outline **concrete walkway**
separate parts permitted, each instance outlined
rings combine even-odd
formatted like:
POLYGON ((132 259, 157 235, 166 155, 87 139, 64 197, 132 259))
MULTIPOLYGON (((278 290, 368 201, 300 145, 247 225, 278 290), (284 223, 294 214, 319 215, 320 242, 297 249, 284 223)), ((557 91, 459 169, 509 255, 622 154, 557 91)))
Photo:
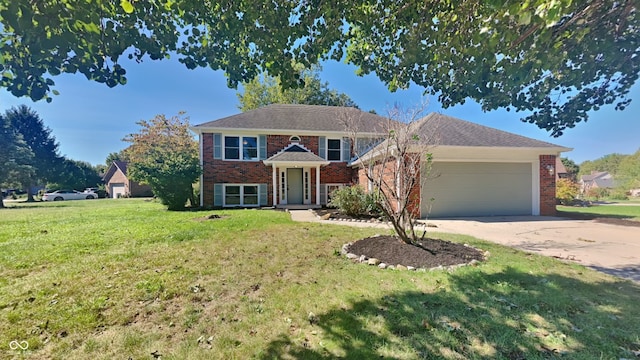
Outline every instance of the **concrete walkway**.
MULTIPOLYGON (((429 229, 434 232, 454 233, 467 235, 530 252, 575 262, 602 272, 634 281, 640 283, 640 227, 633 227, 605 224, 587 220, 575 220, 553 217, 526 217, 506 216, 504 217, 489 217, 428 220, 426 223, 437 227, 429 229)), ((308 210, 291 210, 291 216, 293 221, 312 222, 361 227, 375 227, 389 229, 390 225, 382 224, 321 220, 308 210)))

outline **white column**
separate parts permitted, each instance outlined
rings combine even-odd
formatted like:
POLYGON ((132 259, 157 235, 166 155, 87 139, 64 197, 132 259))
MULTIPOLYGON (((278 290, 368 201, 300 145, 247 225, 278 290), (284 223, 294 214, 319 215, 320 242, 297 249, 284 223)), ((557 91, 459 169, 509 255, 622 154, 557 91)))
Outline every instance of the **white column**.
POLYGON ((275 164, 272 164, 272 188, 273 192, 272 196, 273 204, 274 208, 277 204, 277 182, 278 178, 275 164))
POLYGON ((540 171, 539 166, 540 168, 540 163, 539 159, 533 161, 531 165, 532 177, 532 215, 536 216, 540 216, 540 171))
POLYGON ((320 167, 319 164, 316 168, 316 205, 320 205, 320 167))

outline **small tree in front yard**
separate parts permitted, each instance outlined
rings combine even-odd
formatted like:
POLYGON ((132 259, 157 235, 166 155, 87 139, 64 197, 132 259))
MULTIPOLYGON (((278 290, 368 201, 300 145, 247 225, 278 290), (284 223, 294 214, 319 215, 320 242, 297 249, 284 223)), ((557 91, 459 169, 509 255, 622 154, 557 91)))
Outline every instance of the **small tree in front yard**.
POLYGON ((141 183, 150 185, 154 193, 169 210, 180 210, 185 208, 186 203, 189 199, 192 206, 196 203, 194 198, 192 184, 196 182, 201 172, 198 155, 198 144, 189 131, 188 119, 180 117, 182 113, 169 119, 163 115, 158 115, 150 121, 139 121, 138 125, 142 128, 139 133, 130 134, 123 140, 132 143, 125 151, 129 160, 128 173, 130 178, 141 183))
POLYGON ((570 205, 576 198, 580 192, 580 189, 578 184, 570 179, 566 178, 562 178, 557 180, 556 185, 556 197, 559 202, 563 205, 570 205))
POLYGON ((373 148, 362 144, 363 139, 359 135, 363 127, 360 119, 353 113, 344 112, 341 116, 348 131, 358 159, 354 162, 359 166, 359 176, 362 183, 367 182, 370 191, 379 195, 375 197, 378 208, 391 223, 399 238, 406 243, 414 244, 424 237, 425 233, 420 236, 416 233, 415 221, 419 215, 420 207, 419 191, 430 176, 432 160, 429 144, 433 144, 432 138, 436 131, 422 131, 417 122, 423 115, 426 104, 422 104, 412 109, 403 109, 397 106, 390 111, 385 129, 377 129, 385 134, 373 148))

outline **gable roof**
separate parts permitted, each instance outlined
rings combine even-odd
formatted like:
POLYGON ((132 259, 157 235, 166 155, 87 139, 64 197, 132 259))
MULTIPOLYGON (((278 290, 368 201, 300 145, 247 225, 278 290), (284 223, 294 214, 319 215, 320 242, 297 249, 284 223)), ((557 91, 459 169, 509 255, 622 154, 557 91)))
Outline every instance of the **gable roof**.
POLYGON ((104 182, 108 182, 118 169, 126 176, 127 172, 127 162, 120 161, 118 160, 114 160, 102 178, 104 182))
POLYGON ((292 104, 272 104, 263 107, 194 126, 190 128, 197 133, 226 129, 243 129, 270 132, 286 130, 302 132, 308 131, 317 132, 337 132, 344 133, 347 129, 347 121, 354 123, 357 131, 363 133, 377 133, 384 132, 390 119, 350 107, 292 104))
POLYGON ((428 141, 428 145, 456 146, 473 147, 506 147, 529 148, 562 148, 566 151, 571 150, 551 143, 530 138, 485 126, 438 113, 431 113, 414 123, 417 127, 416 131, 420 136, 428 141))
POLYGON ((300 163, 308 163, 306 164, 316 163, 321 165, 325 165, 329 163, 328 161, 315 154, 301 145, 297 144, 291 144, 291 145, 282 150, 269 158, 263 161, 264 164, 268 165, 276 163, 289 163, 293 162, 300 163))
POLYGON ((581 176, 581 180, 586 181, 592 181, 597 179, 604 178, 610 179, 613 177, 607 172, 599 172, 595 171, 590 174, 581 176))

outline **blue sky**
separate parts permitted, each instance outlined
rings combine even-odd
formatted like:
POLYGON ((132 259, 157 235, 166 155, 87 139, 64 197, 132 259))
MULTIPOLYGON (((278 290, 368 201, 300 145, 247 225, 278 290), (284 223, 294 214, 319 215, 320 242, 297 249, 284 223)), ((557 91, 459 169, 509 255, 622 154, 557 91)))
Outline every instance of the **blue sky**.
MULTIPOLYGON (((54 78, 59 95, 55 96, 52 103, 41 101, 34 103, 28 97, 16 98, 5 90, 0 90, 0 108, 2 112, 12 106, 26 104, 38 113, 60 144, 61 153, 71 159, 86 161, 94 165, 103 163, 108 153, 120 151, 128 145, 120 140, 127 134, 139 131, 136 121, 150 119, 159 114, 170 116, 184 110, 192 125, 239 113, 236 90, 227 88, 223 72, 204 69, 188 70, 174 59, 159 61, 147 60, 140 64, 129 62, 123 64, 127 70, 128 84, 112 88, 88 80, 82 75, 64 75, 54 78)), ((615 111, 611 105, 591 114, 590 120, 566 131, 562 137, 554 138, 534 125, 521 122, 517 113, 500 110, 484 114, 477 103, 469 102, 462 106, 442 110, 436 98, 430 98, 427 112, 436 111, 470 121, 575 149, 562 155, 579 163, 613 153, 631 154, 640 149, 640 84, 636 84, 631 92, 632 104, 623 111, 615 111)), ((364 110, 374 109, 383 116, 395 103, 409 108, 421 101, 423 89, 416 86, 392 94, 374 75, 356 77, 354 67, 333 61, 323 65, 322 79, 329 82, 330 87, 348 95, 364 110)))

